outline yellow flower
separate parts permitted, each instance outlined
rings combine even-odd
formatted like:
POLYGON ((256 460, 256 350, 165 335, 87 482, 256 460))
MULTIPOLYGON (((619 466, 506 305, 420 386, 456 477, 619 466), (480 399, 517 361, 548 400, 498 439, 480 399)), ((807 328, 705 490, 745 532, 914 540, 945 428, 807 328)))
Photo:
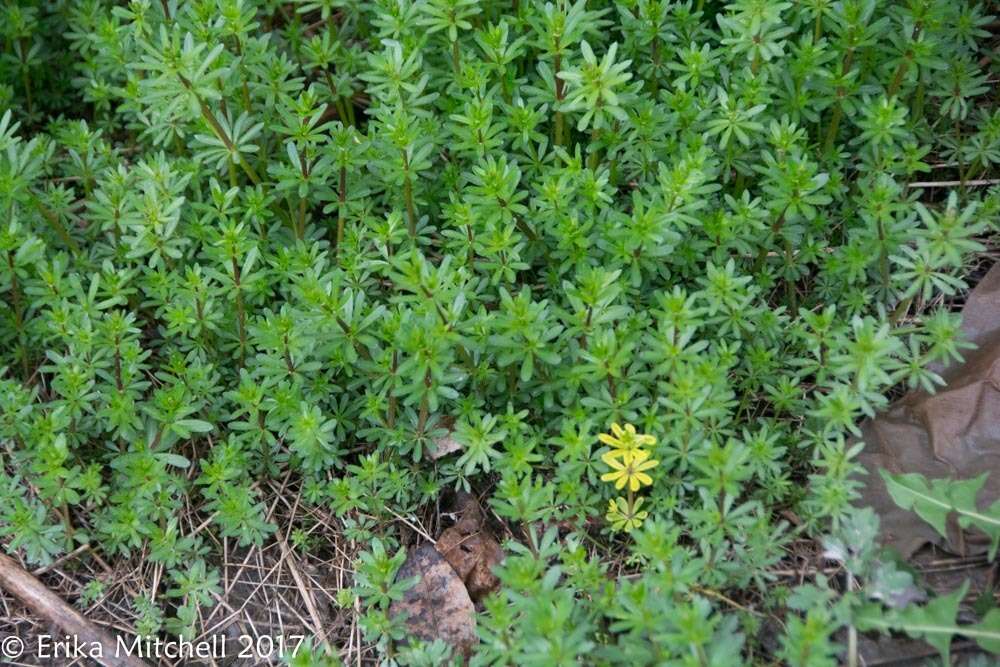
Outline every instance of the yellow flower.
POLYGON ((628 452, 640 451, 643 446, 653 446, 656 442, 656 438, 651 435, 638 433, 632 424, 626 424, 624 428, 614 422, 611 426, 612 434, 598 434, 600 442, 612 448, 612 457, 619 457, 628 452))
POLYGON ((628 532, 640 526, 643 520, 648 517, 648 512, 639 510, 644 500, 641 496, 635 502, 630 510, 627 501, 620 497, 609 501, 609 507, 606 518, 611 525, 613 530, 628 532))
POLYGON ((602 481, 615 482, 615 489, 622 489, 627 483, 630 491, 638 491, 641 487, 652 484, 652 478, 644 472, 653 468, 659 463, 655 460, 648 460, 650 454, 643 449, 621 452, 610 451, 601 458, 613 470, 601 476, 602 481))

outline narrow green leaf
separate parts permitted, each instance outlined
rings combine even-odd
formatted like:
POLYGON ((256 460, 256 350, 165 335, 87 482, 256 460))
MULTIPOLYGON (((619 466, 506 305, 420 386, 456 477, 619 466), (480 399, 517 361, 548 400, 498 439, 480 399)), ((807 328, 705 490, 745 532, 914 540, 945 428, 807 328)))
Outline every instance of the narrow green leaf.
POLYGON ((180 468, 185 469, 190 466, 190 461, 181 455, 169 453, 161 453, 154 455, 168 465, 171 465, 180 468))
POLYGON ((199 433, 206 433, 213 430, 213 426, 208 422, 196 419, 183 419, 177 421, 174 425, 187 431, 199 433))

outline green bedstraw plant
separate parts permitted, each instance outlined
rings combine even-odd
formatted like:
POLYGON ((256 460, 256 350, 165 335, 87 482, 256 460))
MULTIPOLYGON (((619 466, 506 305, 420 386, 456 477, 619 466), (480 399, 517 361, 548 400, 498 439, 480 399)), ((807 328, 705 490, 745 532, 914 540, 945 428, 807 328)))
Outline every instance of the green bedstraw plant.
MULTIPOLYGON (((482 602, 475 664, 827 665, 854 658, 858 633, 900 631, 924 638, 944 653, 956 633, 996 651, 996 610, 973 625, 954 624, 964 589, 924 603, 876 552, 874 516, 858 514, 857 421, 885 407, 896 388, 939 386, 934 364, 959 360, 966 349, 954 307, 998 224, 1000 143, 995 22, 990 3, 961 0, 731 0, 194 0, 4 3, 0 22, 0 539, 33 566, 50 563, 87 542, 105 559, 147 557, 163 574, 130 600, 138 632, 196 634, 204 611, 219 603, 221 539, 250 549, 292 532, 273 523, 258 480, 287 479, 305 507, 324 506, 337 517, 333 530, 361 548, 351 591, 336 596, 351 611, 384 664, 441 664, 450 650, 444 643, 396 645, 406 627, 388 613, 404 543, 397 519, 433 506, 454 489, 475 490, 509 538, 500 591, 482 602), (599 434, 633 423, 649 459, 624 499, 608 483, 599 434), (851 549, 826 548, 846 574, 793 589, 778 565, 802 540, 828 535, 851 549), (947 624, 946 633, 921 630, 927 617, 947 624), (446 435, 459 449, 434 458, 446 435)), ((893 477, 896 499, 937 525, 943 511, 996 538, 996 521, 933 481, 893 477)), ((336 661, 318 642, 296 664, 336 661)))

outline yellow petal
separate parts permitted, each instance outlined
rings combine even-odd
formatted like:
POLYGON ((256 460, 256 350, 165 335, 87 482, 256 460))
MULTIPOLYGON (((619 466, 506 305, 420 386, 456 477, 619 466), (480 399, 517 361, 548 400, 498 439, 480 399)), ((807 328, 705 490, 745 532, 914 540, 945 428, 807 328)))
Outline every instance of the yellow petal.
POLYGON ((619 441, 615 438, 608 434, 601 433, 598 436, 599 441, 604 444, 614 447, 620 445, 619 441))
MULTIPOLYGON (((615 484, 615 489, 619 490, 623 488, 628 480, 627 476, 623 474, 620 474, 615 484)), ((633 488, 632 491, 637 490, 633 488)))
POLYGON ((642 471, 651 469, 656 467, 660 463, 656 460, 651 460, 647 461, 644 461, 634 466, 635 471, 642 471))
POLYGON ((621 438, 624 433, 621 427, 616 423, 611 423, 611 431, 616 437, 621 438))
POLYGON ((641 472, 636 472, 633 478, 643 485, 651 485, 652 481, 651 477, 641 472))
POLYGON ((613 471, 603 474, 601 477, 601 481, 613 481, 617 479, 624 474, 620 471, 613 471))
POLYGON ((620 450, 613 450, 602 455, 601 460, 610 467, 620 470, 625 466, 619 459, 624 458, 625 453, 620 450))

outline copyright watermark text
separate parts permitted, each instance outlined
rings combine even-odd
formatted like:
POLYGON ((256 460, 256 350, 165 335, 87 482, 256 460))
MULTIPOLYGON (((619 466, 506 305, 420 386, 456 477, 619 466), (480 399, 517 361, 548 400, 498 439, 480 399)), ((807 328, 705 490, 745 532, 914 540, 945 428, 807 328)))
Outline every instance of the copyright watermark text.
POLYGON ((114 644, 109 646, 98 641, 89 641, 74 635, 37 635, 28 640, 12 635, 0 639, 0 664, 5 660, 15 660, 26 654, 43 659, 74 660, 86 658, 97 660, 112 657, 134 657, 148 659, 184 660, 197 659, 215 659, 231 657, 260 659, 275 656, 283 657, 294 655, 305 638, 305 635, 271 636, 258 636, 244 635, 228 637, 222 633, 191 640, 182 638, 142 637, 117 637, 114 644))

